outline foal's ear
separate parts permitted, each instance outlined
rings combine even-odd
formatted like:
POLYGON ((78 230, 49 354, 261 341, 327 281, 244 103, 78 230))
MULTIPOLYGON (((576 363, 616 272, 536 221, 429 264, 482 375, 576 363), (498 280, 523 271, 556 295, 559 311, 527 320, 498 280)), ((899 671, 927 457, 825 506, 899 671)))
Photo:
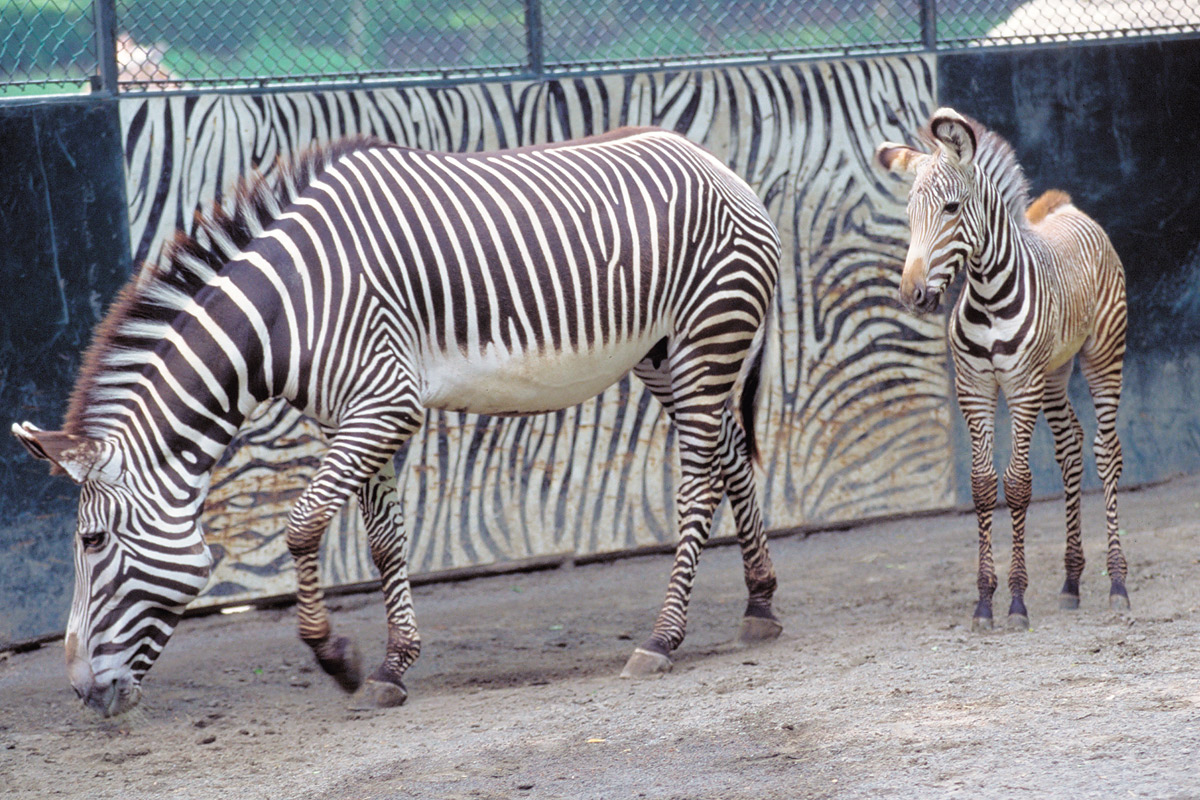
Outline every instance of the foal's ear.
POLYGON ((888 171, 896 173, 914 173, 929 156, 907 145, 890 142, 883 142, 875 149, 875 158, 878 164, 888 171))
POLYGON ((977 141, 973 126, 967 118, 950 108, 944 107, 936 111, 930 121, 930 131, 941 146, 942 151, 951 163, 959 165, 967 165, 971 163, 976 153, 977 141))
POLYGON ((11 429, 14 436, 34 458, 51 462, 53 474, 65 474, 78 484, 88 480, 115 482, 121 473, 123 462, 120 452, 109 442, 57 431, 43 431, 27 421, 19 425, 14 423, 11 429))

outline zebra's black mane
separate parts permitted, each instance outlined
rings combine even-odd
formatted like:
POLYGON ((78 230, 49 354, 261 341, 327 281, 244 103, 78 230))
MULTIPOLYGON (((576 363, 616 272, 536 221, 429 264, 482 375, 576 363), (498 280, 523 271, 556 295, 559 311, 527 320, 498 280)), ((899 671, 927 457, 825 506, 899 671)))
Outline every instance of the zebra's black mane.
MULTIPOLYGON (((976 139, 976 149, 975 162, 983 173, 996 187, 1015 222, 1020 225, 1025 224, 1025 214, 1030 202, 1030 185, 1013 148, 1008 141, 973 118, 964 116, 974 131, 976 139)), ((930 132, 923 131, 924 138, 933 145, 938 144, 930 132)))
POLYGON ((102 397, 98 377, 115 366, 130 369, 129 351, 149 351, 162 339, 153 332, 170 325, 180 310, 303 191, 332 164, 345 155, 385 144, 374 137, 356 136, 312 148, 289 161, 279 160, 271 176, 258 173, 239 179, 233 189, 228 209, 217 202, 207 214, 197 213, 193 234, 180 230, 164 247, 157 263, 147 261, 122 288, 94 332, 72 392, 63 428, 66 433, 85 436, 87 410, 102 397))

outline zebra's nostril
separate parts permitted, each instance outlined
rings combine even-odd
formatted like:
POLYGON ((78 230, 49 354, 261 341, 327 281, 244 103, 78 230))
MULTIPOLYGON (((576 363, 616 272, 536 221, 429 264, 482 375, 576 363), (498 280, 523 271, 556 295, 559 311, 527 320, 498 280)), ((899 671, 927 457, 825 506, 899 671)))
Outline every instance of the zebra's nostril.
POLYGON ((924 286, 915 286, 912 293, 912 298, 914 305, 920 305, 924 302, 926 294, 924 286))

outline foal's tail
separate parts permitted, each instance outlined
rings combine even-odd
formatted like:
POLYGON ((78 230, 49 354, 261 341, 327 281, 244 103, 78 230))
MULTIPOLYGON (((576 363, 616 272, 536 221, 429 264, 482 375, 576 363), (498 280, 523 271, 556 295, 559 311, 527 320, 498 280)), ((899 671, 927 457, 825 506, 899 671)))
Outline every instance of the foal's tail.
POLYGON ((767 337, 773 315, 774 304, 772 301, 766 317, 756 333, 741 371, 738 382, 742 386, 737 405, 737 416, 744 435, 747 453, 752 462, 761 463, 761 456, 755 431, 756 414, 762 382, 762 370, 765 357, 767 337))

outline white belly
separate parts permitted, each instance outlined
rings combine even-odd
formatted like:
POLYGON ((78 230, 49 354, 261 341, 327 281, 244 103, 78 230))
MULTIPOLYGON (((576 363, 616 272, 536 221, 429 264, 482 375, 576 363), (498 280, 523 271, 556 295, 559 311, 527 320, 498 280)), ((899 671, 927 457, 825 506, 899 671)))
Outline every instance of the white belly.
POLYGON ((666 333, 652 330, 639 337, 581 351, 549 352, 508 352, 494 346, 483 353, 464 354, 456 349, 449 353, 430 353, 425 358, 423 404, 430 408, 494 415, 523 415, 563 409, 591 398, 623 377, 666 333))

